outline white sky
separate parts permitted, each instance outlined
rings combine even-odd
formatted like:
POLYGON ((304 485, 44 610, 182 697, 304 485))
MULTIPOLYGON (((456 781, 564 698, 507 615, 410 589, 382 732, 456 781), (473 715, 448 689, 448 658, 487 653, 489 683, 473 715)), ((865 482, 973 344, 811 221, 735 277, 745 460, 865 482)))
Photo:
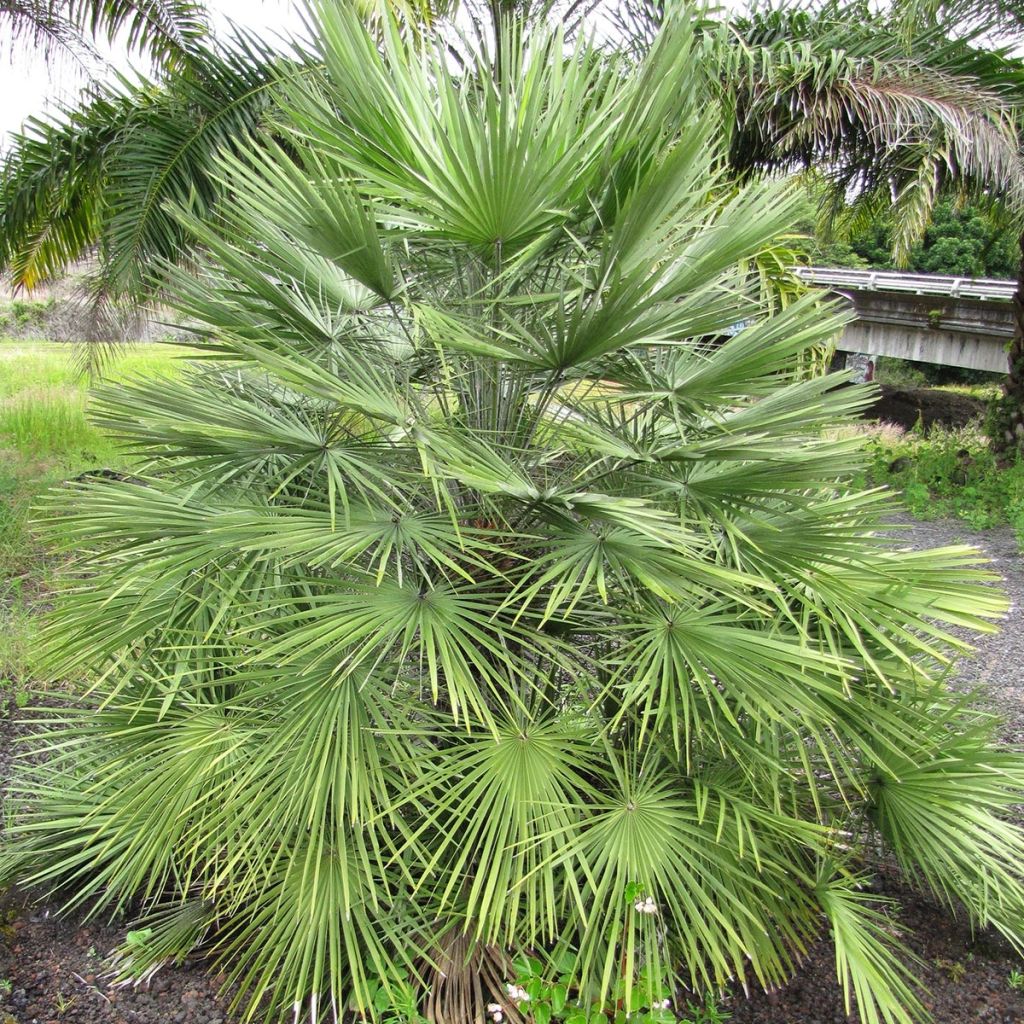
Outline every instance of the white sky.
MULTIPOLYGON (((10 39, 0 32, 0 151, 6 149, 9 133, 18 130, 27 117, 45 112, 54 103, 73 101, 87 78, 83 70, 70 60, 62 58, 49 67, 40 54, 33 53, 27 44, 21 42, 12 48, 10 39)), ((209 0, 214 32, 226 32, 231 22, 241 25, 269 40, 301 34, 301 19, 292 0, 209 0)), ((125 71, 131 68, 132 62, 122 48, 106 48, 112 64, 125 71)), ((145 59, 135 56, 134 62, 145 70, 145 59)))

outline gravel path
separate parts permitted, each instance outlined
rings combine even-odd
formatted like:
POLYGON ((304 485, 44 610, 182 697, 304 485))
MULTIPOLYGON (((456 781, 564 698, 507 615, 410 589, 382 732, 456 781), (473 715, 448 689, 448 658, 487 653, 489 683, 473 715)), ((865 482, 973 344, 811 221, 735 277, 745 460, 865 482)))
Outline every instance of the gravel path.
POLYGON ((975 639, 976 654, 959 662, 956 685, 967 688, 983 687, 991 699, 993 706, 1005 720, 1001 735, 1006 743, 1024 746, 1024 556, 1011 529, 1003 528, 979 533, 956 521, 919 522, 908 519, 903 520, 908 526, 908 538, 915 548, 928 548, 965 543, 981 548, 992 560, 992 568, 1002 576, 1001 587, 1013 603, 1008 616, 998 633, 975 639))
MULTIPOLYGON (((161 971, 150 986, 114 990, 103 976, 103 957, 120 939, 120 929, 107 923, 53 918, 44 907, 27 907, 15 893, 0 897, 0 1024, 222 1024, 229 1016, 217 991, 223 979, 211 977, 199 963, 161 971)), ((929 991, 924 1000, 937 1024, 1024 1024, 1024 994, 1011 990, 1006 982, 1011 970, 1024 966, 1003 941, 989 934, 972 935, 964 922, 953 921, 945 911, 891 880, 884 891, 899 902, 905 941, 921 960, 920 973, 929 991)), ((1010 744, 1024 744, 1024 560, 1009 529, 974 534, 961 524, 948 521, 924 523, 905 519, 907 544, 922 548, 964 543, 980 546, 990 555, 1014 604, 1001 633, 980 638, 976 654, 961 663, 958 686, 984 686, 1006 718, 1004 737, 1010 744)), ((831 948, 824 942, 809 956, 791 985, 780 994, 733 998, 728 1006, 734 1024, 843 1024, 856 1018, 846 1015, 837 986, 831 948)), ((0 719, 0 773, 6 774, 12 731, 12 706, 0 719)))

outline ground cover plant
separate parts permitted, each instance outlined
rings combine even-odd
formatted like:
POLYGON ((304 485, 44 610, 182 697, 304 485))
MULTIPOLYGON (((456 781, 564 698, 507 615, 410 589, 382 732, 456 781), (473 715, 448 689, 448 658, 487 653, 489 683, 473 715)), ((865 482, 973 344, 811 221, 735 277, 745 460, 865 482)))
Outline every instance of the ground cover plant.
MULTIPOLYGON (((40 610, 49 604, 55 574, 62 559, 52 553, 32 525, 32 510, 48 490, 75 476, 100 469, 125 469, 128 460, 100 430, 86 420, 88 381, 79 374, 75 348, 65 344, 0 340, 0 682, 23 695, 27 685, 37 681, 34 663, 40 610)), ((172 374, 180 351, 171 346, 141 345, 127 348, 108 361, 105 372, 109 380, 172 374)))
POLYGON ((376 39, 343 7, 318 12, 319 74, 294 86, 270 157, 221 164, 233 204, 216 227, 190 222, 209 254, 199 274, 171 282, 204 359, 186 377, 101 388, 94 421, 138 461, 130 479, 89 481, 53 506, 52 523, 79 558, 45 645, 53 673, 91 678, 81 708, 39 713, 39 748, 12 784, 18 811, 3 852, 2 879, 56 889, 73 907, 132 916, 117 970, 141 978, 165 962, 203 953, 226 972, 246 1013, 328 1020, 350 1014, 457 1022, 532 1017, 528 987, 559 1016, 588 1023, 697 1005, 727 985, 780 985, 805 949, 827 929, 847 996, 868 1023, 924 1016, 881 903, 862 887, 872 851, 882 844, 915 882, 1017 941, 1024 905, 1021 834, 1002 815, 1022 798, 1022 759, 993 745, 993 723, 941 683, 950 658, 963 646, 949 626, 986 628, 1006 607, 970 550, 904 551, 884 537, 885 497, 850 485, 868 462, 861 438, 821 435, 848 421, 871 396, 806 371, 807 357, 842 326, 812 295, 773 309, 746 266, 788 230, 801 199, 781 183, 734 186, 725 173, 724 137, 688 18, 671 19, 638 67, 539 31, 528 39, 509 31, 458 71, 444 46, 384 21, 376 39))
POLYGON ((992 451, 985 436, 977 426, 958 429, 932 428, 926 435, 916 430, 907 431, 885 425, 867 433, 871 461, 865 482, 891 486, 900 491, 908 509, 918 518, 930 519, 948 516, 959 518, 978 530, 1004 525, 1012 526, 1024 548, 1024 462, 1019 460, 1009 464, 1000 461, 992 451))

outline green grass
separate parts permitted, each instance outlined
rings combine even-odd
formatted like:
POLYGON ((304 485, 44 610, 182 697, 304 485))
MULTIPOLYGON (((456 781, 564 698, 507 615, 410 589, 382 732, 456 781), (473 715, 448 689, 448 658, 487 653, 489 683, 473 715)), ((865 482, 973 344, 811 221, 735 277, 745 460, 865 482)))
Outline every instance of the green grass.
MULTIPOLYGON (((34 508, 47 491, 92 468, 124 468, 126 461, 112 441, 88 421, 88 386, 77 370, 77 354, 73 346, 55 343, 0 340, 0 686, 19 692, 40 681, 33 658, 40 611, 46 607, 60 559, 47 551, 34 526, 34 508)), ((187 350, 168 345, 136 345, 110 360, 104 371, 105 380, 171 374, 187 350)))
POLYGON ((0 401, 0 444, 15 451, 23 458, 56 458, 66 463, 105 461, 118 458, 112 444, 86 420, 86 396, 78 391, 66 388, 39 388, 22 392, 0 401))

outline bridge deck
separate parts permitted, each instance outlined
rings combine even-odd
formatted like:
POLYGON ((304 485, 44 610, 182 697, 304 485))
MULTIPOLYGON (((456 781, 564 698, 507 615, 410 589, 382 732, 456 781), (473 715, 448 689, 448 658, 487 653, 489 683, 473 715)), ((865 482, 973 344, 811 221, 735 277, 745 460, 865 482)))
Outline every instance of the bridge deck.
POLYGON ((826 289, 845 299, 855 316, 836 343, 840 351, 887 356, 1006 373, 1008 369, 1006 348, 1014 333, 1015 317, 1012 301, 1017 285, 1012 281, 879 271, 806 267, 795 271, 804 282, 826 289))
POLYGON ((919 295, 973 298, 994 301, 1011 301, 1016 288, 1015 282, 1001 279, 955 277, 942 275, 906 273, 893 271, 857 270, 839 268, 801 267, 794 271, 798 277, 808 283, 842 291, 848 289, 907 293, 919 295))

